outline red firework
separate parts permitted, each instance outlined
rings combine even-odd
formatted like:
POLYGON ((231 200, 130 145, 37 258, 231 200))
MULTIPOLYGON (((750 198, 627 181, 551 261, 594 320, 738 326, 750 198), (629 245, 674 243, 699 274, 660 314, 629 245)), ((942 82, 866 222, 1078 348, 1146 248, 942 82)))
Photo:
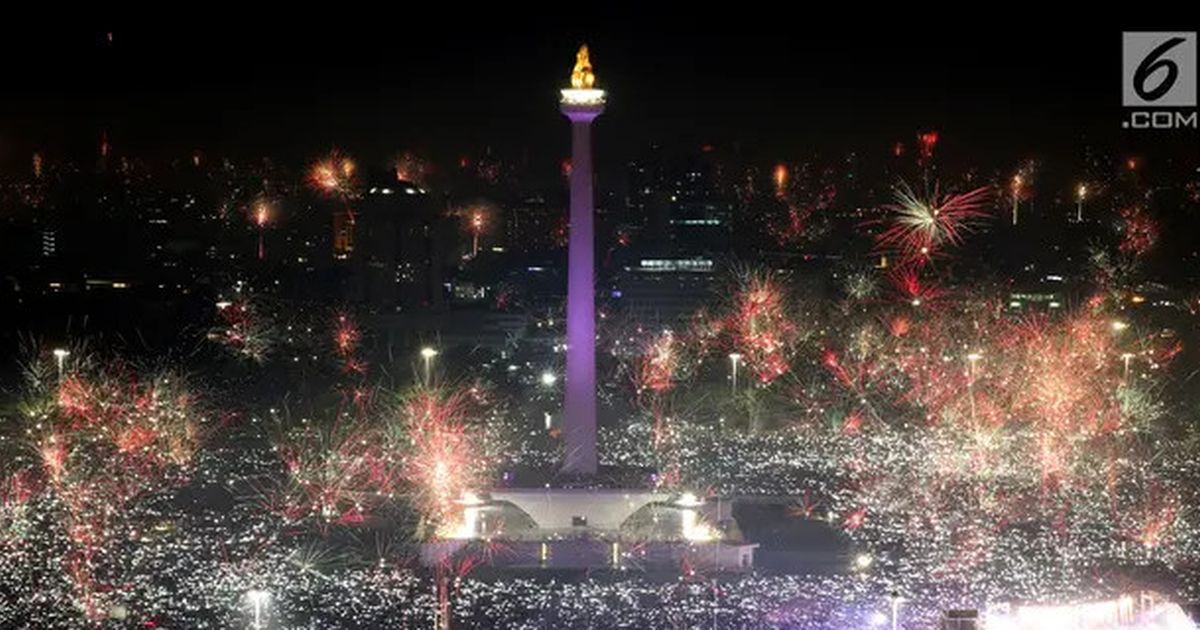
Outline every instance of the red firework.
POLYGON ((789 370, 791 357, 800 334, 799 328, 790 318, 785 292, 778 277, 771 273, 746 273, 741 280, 741 286, 734 297, 733 312, 729 319, 728 328, 733 335, 733 348, 744 356, 746 364, 762 384, 767 385, 773 382, 789 370))
POLYGON ((645 343, 642 355, 638 357, 634 369, 634 378, 637 398, 640 404, 649 409, 654 419, 654 445, 660 447, 668 436, 667 418, 664 409, 664 395, 674 388, 679 370, 682 366, 683 343, 670 331, 665 332, 650 339, 645 343))
POLYGON ((666 331, 647 342, 638 363, 635 376, 637 389, 639 396, 647 392, 654 395, 665 393, 673 387, 680 358, 679 353, 681 344, 671 331, 666 331))
POLYGON ((357 167, 354 161, 335 149, 324 159, 311 166, 308 176, 309 184, 317 191, 330 196, 348 197, 354 194, 357 185, 356 178, 357 167))
POLYGON ((487 465, 475 435, 466 425, 467 417, 474 404, 470 391, 445 391, 430 389, 420 389, 406 401, 402 410, 408 443, 407 456, 402 467, 402 476, 412 487, 416 505, 439 534, 446 534, 460 508, 458 502, 466 493, 477 490, 481 485, 487 465))
POLYGON ((1122 237, 1119 247, 1121 252, 1136 256, 1143 256, 1152 249, 1159 239, 1161 230, 1157 222, 1145 211, 1138 207, 1130 207, 1121 211, 1121 229, 1122 237))
POLYGON ((241 300, 233 302, 218 302, 217 313, 220 324, 209 331, 208 339, 225 347, 232 352, 251 360, 260 362, 265 359, 271 348, 272 340, 272 332, 265 318, 260 317, 256 309, 249 301, 241 300))
POLYGON ((433 165, 413 152, 404 152, 393 161, 393 168, 397 181, 409 182, 421 186, 425 186, 429 175, 434 171, 433 165))
POLYGON ((337 356, 341 359, 343 370, 349 373, 364 374, 368 365, 357 354, 358 349, 361 338, 361 333, 353 318, 343 312, 335 316, 335 324, 333 336, 334 349, 337 356))
POLYGON ((876 239, 877 250, 898 252, 907 262, 914 264, 924 264, 948 246, 958 246, 962 244, 966 235, 976 229, 990 215, 984 207, 990 193, 988 189, 983 187, 960 194, 941 195, 936 188, 928 198, 920 198, 904 183, 896 188, 896 203, 887 207, 893 214, 890 225, 876 239))
MULTIPOLYGON (((902 302, 915 306, 923 306, 928 305, 946 296, 948 292, 944 289, 934 284, 922 280, 918 269, 912 266, 894 268, 887 277, 896 294, 902 302)), ((902 336, 907 332, 908 322, 903 318, 895 318, 892 331, 895 336, 902 336)))
POLYGON ((87 372, 83 367, 64 378, 35 416, 28 432, 32 439, 32 450, 41 465, 19 471, 0 488, 4 506, 27 501, 36 490, 54 496, 53 507, 70 540, 63 561, 81 606, 90 617, 101 613, 99 594, 113 585, 98 582, 96 568, 113 561, 114 545, 141 524, 130 521, 129 506, 142 497, 185 480, 188 467, 208 431, 195 400, 179 377, 165 373, 147 377, 116 367, 87 372))
POLYGON ((923 166, 929 163, 932 159, 934 152, 939 141, 939 133, 935 130, 924 132, 917 134, 917 142, 919 150, 919 154, 918 158, 919 164, 923 166))
POLYGON ((279 497, 268 497, 274 501, 269 507, 286 519, 297 522, 311 519, 322 531, 331 525, 343 525, 361 522, 382 497, 395 493, 394 475, 389 467, 376 430, 361 421, 340 419, 327 428, 305 423, 280 435, 276 440, 276 447, 289 475, 290 484, 279 497))
POLYGON ((787 213, 782 222, 772 227, 771 231, 780 245, 796 244, 803 241, 809 230, 810 224, 814 214, 827 209, 832 205, 837 195, 837 188, 832 185, 826 185, 809 203, 798 203, 789 197, 786 201, 787 205, 787 213))

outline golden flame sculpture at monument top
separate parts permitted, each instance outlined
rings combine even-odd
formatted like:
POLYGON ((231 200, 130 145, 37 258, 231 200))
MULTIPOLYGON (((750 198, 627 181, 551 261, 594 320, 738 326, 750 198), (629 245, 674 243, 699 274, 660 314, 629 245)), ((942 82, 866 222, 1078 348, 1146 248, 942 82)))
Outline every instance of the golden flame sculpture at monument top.
POLYGON ((603 105, 605 98, 605 92, 595 87, 596 79, 591 65, 588 47, 584 44, 580 46, 570 78, 571 88, 561 90, 563 105, 594 106, 603 105))
POLYGON ((592 89, 595 82, 595 76, 593 72, 589 57, 589 53, 587 45, 583 43, 576 54, 576 62, 571 77, 571 83, 573 88, 578 89, 592 89))

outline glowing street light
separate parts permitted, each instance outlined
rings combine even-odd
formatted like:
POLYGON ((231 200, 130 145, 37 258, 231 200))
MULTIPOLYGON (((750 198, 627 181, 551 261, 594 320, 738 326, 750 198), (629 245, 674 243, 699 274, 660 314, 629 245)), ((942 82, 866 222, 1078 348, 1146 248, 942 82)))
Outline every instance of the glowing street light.
POLYGON ((868 554, 863 553, 856 556, 854 560, 854 565, 857 570, 864 571, 870 568, 873 563, 873 558, 868 554))
POLYGON ((738 366, 742 358, 742 354, 734 352, 729 354, 728 356, 731 362, 731 393, 736 396, 737 390, 737 380, 738 366))
POLYGON ((1125 330, 1129 327, 1129 323, 1119 320, 1114 320, 1111 324, 1112 330, 1119 333, 1125 330))
POLYGON ((900 596, 898 592, 894 591, 890 593, 889 598, 891 606, 891 630, 898 630, 898 612, 900 605, 904 600, 904 598, 900 596))
POLYGON ((246 598, 253 608, 254 621, 252 627, 256 629, 264 628, 263 621, 264 613, 270 601, 271 595, 268 591, 257 589, 251 589, 246 594, 246 598))
POLYGON ((425 347, 421 349, 420 354, 424 363, 424 382, 427 387, 431 384, 431 365, 433 360, 439 353, 437 350, 431 347, 425 347))
POLYGON ((266 201, 260 200, 255 205, 252 211, 252 219, 258 230, 258 259, 262 261, 265 257, 264 238, 264 230, 271 218, 271 209, 270 204, 266 201))
POLYGON ((70 355, 69 351, 63 348, 56 348, 51 352, 55 358, 57 367, 58 379, 60 383, 63 377, 65 359, 70 355))
POLYGON ((1076 189, 1077 209, 1076 222, 1082 222, 1082 206, 1088 192, 1086 184, 1080 183, 1076 189))
POLYGON ((1024 182, 1023 177, 1019 174, 1013 175, 1012 184, 1012 199, 1013 203, 1012 208, 1012 225, 1016 226, 1019 221, 1019 203, 1021 192, 1024 182))
POLYGON ((479 239, 483 224, 483 219, 482 215, 479 211, 475 211, 472 216, 471 221, 471 227, 473 236, 472 249, 472 258, 477 256, 479 249, 479 239))
POLYGON ((542 373, 540 378, 542 385, 547 387, 551 387, 555 385, 557 381, 557 376, 554 372, 547 370, 542 373))

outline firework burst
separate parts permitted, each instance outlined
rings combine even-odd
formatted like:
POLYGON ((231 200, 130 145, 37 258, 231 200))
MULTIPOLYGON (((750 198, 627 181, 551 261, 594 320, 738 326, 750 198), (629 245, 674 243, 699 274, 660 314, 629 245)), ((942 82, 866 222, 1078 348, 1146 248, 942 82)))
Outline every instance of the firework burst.
MULTIPOLYGON (((129 509, 140 500, 185 481, 193 459, 211 428, 197 399, 180 376, 169 371, 143 373, 111 362, 102 368, 85 368, 93 362, 79 361, 51 387, 41 380, 30 382, 27 397, 40 400, 27 401, 20 461, 27 463, 6 479, 2 493, 3 517, 7 532, 22 521, 22 510, 34 500, 42 510, 53 511, 67 542, 60 560, 79 606, 92 620, 102 613, 106 593, 114 588, 113 580, 119 579, 118 546, 143 525, 129 509)), ((40 372, 26 368, 27 375, 40 372)))
POLYGON ((432 164, 414 152, 407 151, 397 156, 393 161, 393 170, 398 181, 409 182, 421 186, 427 186, 429 176, 433 173, 434 169, 432 164))
POLYGON ((837 385, 845 390, 845 420, 830 433, 830 443, 820 447, 845 475, 842 487, 828 491, 844 529, 873 546, 903 545, 921 558, 926 573, 947 580, 976 580, 999 561, 998 550, 1032 542, 1042 535, 1057 548, 1094 557, 1123 555, 1125 541, 1139 541, 1142 550, 1162 548, 1178 523, 1173 476, 1166 467, 1154 465, 1143 439, 1159 412, 1152 402, 1125 403, 1150 395, 1143 380, 1135 387, 1127 378, 1122 357, 1162 354, 1142 347, 1150 341, 1124 337, 1102 311, 1080 311, 1062 319, 1034 318, 1011 320, 987 305, 953 312, 926 312, 920 320, 907 319, 904 335, 878 334, 865 346, 856 342, 863 335, 846 335, 847 348, 826 350, 822 363, 837 385))
POLYGON ((1158 241, 1161 229, 1157 222, 1143 209, 1135 206, 1121 210, 1119 228, 1122 237, 1119 246, 1120 251, 1125 254, 1140 257, 1148 253, 1158 241))
POLYGON ((732 348, 744 356, 746 364, 753 372, 762 385, 769 385, 789 370, 791 357, 802 333, 791 317, 792 311, 781 279, 776 273, 747 271, 738 275, 739 287, 733 298, 732 311, 729 317, 728 329, 733 335, 732 348))
POLYGON ((671 390, 677 379, 677 372, 681 363, 682 343, 672 331, 668 330, 652 338, 645 343, 643 352, 639 357, 634 377, 636 390, 639 397, 646 395, 661 395, 671 390))
POLYGON ((288 483, 280 493, 268 496, 270 508, 290 522, 312 521, 324 532, 332 525, 349 525, 363 522, 380 501, 395 494, 395 480, 387 457, 380 447, 378 430, 362 420, 341 415, 329 423, 316 423, 303 419, 293 426, 281 428, 274 439, 275 449, 288 472, 288 483))
POLYGON ((354 161, 335 149, 324 159, 314 164, 309 170, 308 179, 309 184, 317 191, 329 196, 339 197, 345 199, 353 196, 357 191, 357 166, 354 161))
POLYGON ((260 363, 269 355, 274 344, 276 334, 268 319, 259 312, 259 308, 248 299, 243 298, 236 301, 221 301, 217 303, 217 315, 219 323, 208 331, 207 339, 225 348, 236 355, 249 360, 260 363))
POLYGON ((889 225, 876 239, 876 247, 882 251, 895 251, 912 264, 924 264, 937 255, 946 247, 962 245, 966 235, 976 230, 989 215, 984 206, 989 194, 987 188, 978 188, 965 193, 941 195, 936 188, 926 199, 919 196, 906 184, 902 183, 895 188, 896 203, 888 207, 893 215, 889 225))
POLYGON ((458 502, 466 493, 477 490, 482 482, 487 465, 476 436, 467 426, 468 414, 474 403, 469 392, 459 390, 447 391, 436 389, 422 388, 410 395, 403 403, 400 411, 405 447, 400 450, 406 454, 402 466, 404 477, 412 487, 414 501, 432 531, 440 535, 452 534, 456 515, 460 510, 458 502))

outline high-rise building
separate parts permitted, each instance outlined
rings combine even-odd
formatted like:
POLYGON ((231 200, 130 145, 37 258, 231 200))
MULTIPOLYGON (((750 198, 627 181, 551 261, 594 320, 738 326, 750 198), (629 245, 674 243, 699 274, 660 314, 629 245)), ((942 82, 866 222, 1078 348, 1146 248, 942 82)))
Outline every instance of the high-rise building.
POLYGON ((732 233, 732 209, 730 203, 714 199, 679 202, 672 207, 670 222, 671 244, 676 251, 690 254, 722 252, 729 250, 732 233))
POLYGON ((657 243, 665 242, 667 238, 671 192, 665 183, 665 169, 661 148, 656 145, 651 145, 627 165, 627 174, 626 221, 641 230, 644 239, 657 243))
POLYGON ((349 208, 336 209, 333 215, 333 255, 336 260, 348 260, 353 255, 355 240, 355 224, 356 218, 353 210, 349 208))
POLYGON ((41 254, 43 258, 52 258, 56 256, 57 252, 57 233, 55 229, 51 228, 44 228, 41 232, 41 254))
POLYGON ((551 204, 542 195, 531 195, 506 207, 504 211, 505 249, 512 252, 543 254, 556 246, 558 229, 562 218, 562 208, 557 203, 551 204))
POLYGON ((638 158, 629 162, 627 168, 626 224, 640 231, 639 246, 654 255, 701 254, 728 250, 730 242, 733 205, 729 193, 722 184, 722 169, 712 146, 704 145, 699 151, 666 155, 660 147, 651 144, 638 158))
POLYGON ((730 245, 732 205, 723 193, 720 174, 721 170, 711 147, 706 146, 700 152, 687 155, 680 160, 680 168, 673 181, 669 227, 672 248, 676 251, 691 254, 727 251, 730 245))
POLYGON ((439 204, 427 191, 413 184, 394 180, 375 182, 364 191, 353 222, 351 261, 353 271, 350 286, 353 299, 383 311, 406 310, 416 308, 441 308, 444 304, 444 290, 443 285, 447 230, 439 204))

